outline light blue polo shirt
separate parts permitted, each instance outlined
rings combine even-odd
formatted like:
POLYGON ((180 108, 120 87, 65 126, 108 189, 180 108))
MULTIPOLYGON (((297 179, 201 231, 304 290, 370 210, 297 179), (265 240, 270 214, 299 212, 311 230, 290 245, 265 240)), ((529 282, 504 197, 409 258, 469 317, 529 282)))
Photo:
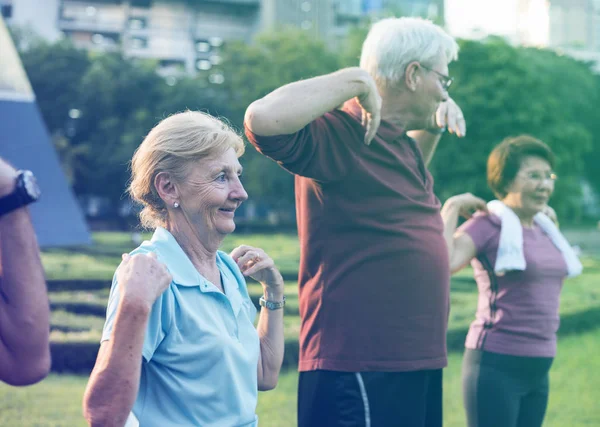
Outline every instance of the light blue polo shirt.
MULTIPOLYGON (((153 306, 145 335, 139 392, 133 410, 141 426, 182 426, 225 427, 258 426, 255 412, 257 401, 257 368, 260 349, 258 335, 253 324, 257 311, 248 294, 244 277, 234 261, 220 250, 217 255, 217 264, 221 273, 225 294, 200 275, 173 236, 166 229, 158 228, 150 241, 146 241, 130 254, 156 252, 158 260, 166 264, 174 280, 153 306)), ((118 289, 115 275, 110 294, 102 341, 110 339, 119 300, 118 289)))

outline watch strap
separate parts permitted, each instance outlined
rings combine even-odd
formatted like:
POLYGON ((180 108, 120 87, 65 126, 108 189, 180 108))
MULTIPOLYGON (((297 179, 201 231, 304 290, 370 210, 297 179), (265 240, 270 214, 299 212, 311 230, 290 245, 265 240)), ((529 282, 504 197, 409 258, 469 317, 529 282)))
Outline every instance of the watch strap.
POLYGON ((270 301, 265 299, 262 295, 259 300, 260 307, 264 307, 270 310, 275 310, 283 308, 285 305, 285 300, 286 302, 285 296, 284 296, 282 301, 274 302, 275 301, 270 301))
POLYGON ((446 127, 439 128, 439 127, 437 128, 430 128, 424 129, 429 133, 435 135, 441 135, 446 131, 446 127))
POLYGON ((16 179, 16 183, 13 192, 7 195, 0 198, 0 216, 2 216, 27 205, 35 201, 27 193, 23 180, 23 174, 24 173, 20 172, 16 179))

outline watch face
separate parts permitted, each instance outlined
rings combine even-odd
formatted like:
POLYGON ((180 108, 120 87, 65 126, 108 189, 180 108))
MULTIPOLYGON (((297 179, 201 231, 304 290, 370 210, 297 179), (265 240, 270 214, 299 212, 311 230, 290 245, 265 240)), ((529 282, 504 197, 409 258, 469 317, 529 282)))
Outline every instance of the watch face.
POLYGON ((27 194, 34 200, 38 200, 40 196, 41 192, 37 184, 37 182, 32 172, 30 171, 23 171, 23 181, 27 194))

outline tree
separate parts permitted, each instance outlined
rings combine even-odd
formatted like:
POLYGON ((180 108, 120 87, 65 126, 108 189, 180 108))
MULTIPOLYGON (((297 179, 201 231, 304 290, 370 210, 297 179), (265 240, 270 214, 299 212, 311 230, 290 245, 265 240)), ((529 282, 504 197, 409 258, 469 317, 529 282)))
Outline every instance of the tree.
POLYGON ((579 215, 578 204, 580 191, 578 181, 583 173, 583 159, 592 147, 593 139, 591 130, 595 112, 593 107, 597 102, 597 79, 586 65, 548 50, 512 47, 500 39, 492 38, 483 43, 472 41, 461 41, 460 60, 451 65, 451 73, 457 79, 451 90, 451 96, 462 106, 468 125, 467 135, 463 140, 450 135, 443 136, 432 166, 432 171, 436 179, 436 191, 442 200, 456 193, 468 191, 490 198, 492 194, 487 188, 485 176, 486 159, 493 147, 506 137, 526 133, 542 139, 554 150, 557 160, 557 172, 561 177, 557 184, 553 202, 561 216, 573 217, 579 215))
MULTIPOLYGON (((224 59, 222 69, 225 79, 223 86, 230 108, 232 122, 241 128, 245 110, 254 101, 266 95, 270 92, 288 83, 329 73, 339 69, 338 55, 328 50, 323 42, 312 38, 303 31, 294 29, 283 29, 275 33, 268 33, 258 36, 253 44, 249 45, 239 42, 229 43, 224 50, 224 59)), ((260 199, 274 206, 285 208, 293 206, 294 198, 292 175, 284 171, 273 162, 260 155, 253 149, 248 149, 243 159, 245 170, 245 184, 251 197, 260 199)))
MULTIPOLYGON (((75 48, 69 40, 62 40, 52 44, 39 40, 25 44, 25 49, 19 52, 25 69, 37 98, 37 102, 51 135, 64 129, 69 119, 69 111, 77 107, 79 92, 79 83, 87 71, 91 62, 86 52, 75 48)), ((19 47, 24 45, 20 42, 19 47)))

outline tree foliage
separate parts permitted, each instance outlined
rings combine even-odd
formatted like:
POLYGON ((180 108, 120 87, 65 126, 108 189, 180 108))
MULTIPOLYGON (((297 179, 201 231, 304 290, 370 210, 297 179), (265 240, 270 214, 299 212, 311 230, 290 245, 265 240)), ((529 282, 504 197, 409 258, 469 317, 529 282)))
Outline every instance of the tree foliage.
MULTIPOLYGON (((351 30, 345 42, 332 51, 323 43, 298 30, 284 29, 257 37, 251 44, 232 42, 224 46, 222 64, 209 71, 223 73, 223 84, 210 84, 205 74, 167 82, 155 73, 155 63, 126 59, 119 52, 102 54, 82 52, 66 41, 49 44, 37 40, 19 43, 22 59, 36 94, 40 108, 77 193, 105 195, 116 203, 122 196, 128 176, 127 166, 133 152, 153 125, 170 114, 187 109, 202 110, 227 118, 241 132, 244 113, 249 104, 284 84, 331 72, 342 67, 358 65, 361 46, 367 31, 366 25, 351 30)), ((559 176, 554 203, 561 216, 576 220, 579 215, 579 180, 583 175, 600 190, 600 142, 598 138, 600 124, 595 109, 600 97, 600 77, 591 72, 588 65, 551 51, 510 46, 500 39, 491 38, 482 42, 461 41, 460 60, 449 67, 455 81, 450 94, 463 108, 468 125, 467 137, 460 139, 448 134, 443 137, 431 167, 436 183, 436 191, 442 200, 454 194, 469 191, 484 197, 492 197, 485 180, 486 159, 491 149, 505 137, 526 133, 542 139, 552 147, 558 159, 557 170, 559 176)), ((252 199, 284 208, 293 205, 293 177, 250 147, 242 160, 245 167, 245 183, 252 199)))
MULTIPOLYGON (((264 34, 258 37, 251 46, 240 42, 229 44, 224 51, 224 63, 223 70, 225 78, 224 88, 227 101, 232 113, 231 118, 238 126, 242 126, 244 113, 249 104, 288 83, 336 71, 340 66, 338 57, 327 49, 323 42, 313 39, 303 31, 292 29, 284 29, 275 33, 264 34)), ((276 207, 292 206, 294 200, 293 185, 293 177, 271 161, 258 154, 254 149, 250 148, 246 152, 243 162, 245 169, 245 184, 250 195, 261 199, 276 207)))
POLYGON ((493 196, 487 188, 485 174, 487 156, 496 144, 506 137, 522 134, 529 134, 544 141, 553 149, 557 159, 557 171, 560 176, 553 201, 561 215, 578 216, 579 181, 584 171, 584 158, 594 145, 600 143, 593 136, 595 106, 597 102, 597 77, 592 73, 587 65, 549 51, 531 48, 516 48, 499 39, 490 39, 485 42, 461 41, 460 60, 451 65, 450 72, 456 79, 450 94, 462 107, 468 126, 467 135, 463 140, 450 135, 445 136, 441 142, 431 169, 436 179, 436 190, 442 199, 459 192, 470 191, 489 198, 493 196))

